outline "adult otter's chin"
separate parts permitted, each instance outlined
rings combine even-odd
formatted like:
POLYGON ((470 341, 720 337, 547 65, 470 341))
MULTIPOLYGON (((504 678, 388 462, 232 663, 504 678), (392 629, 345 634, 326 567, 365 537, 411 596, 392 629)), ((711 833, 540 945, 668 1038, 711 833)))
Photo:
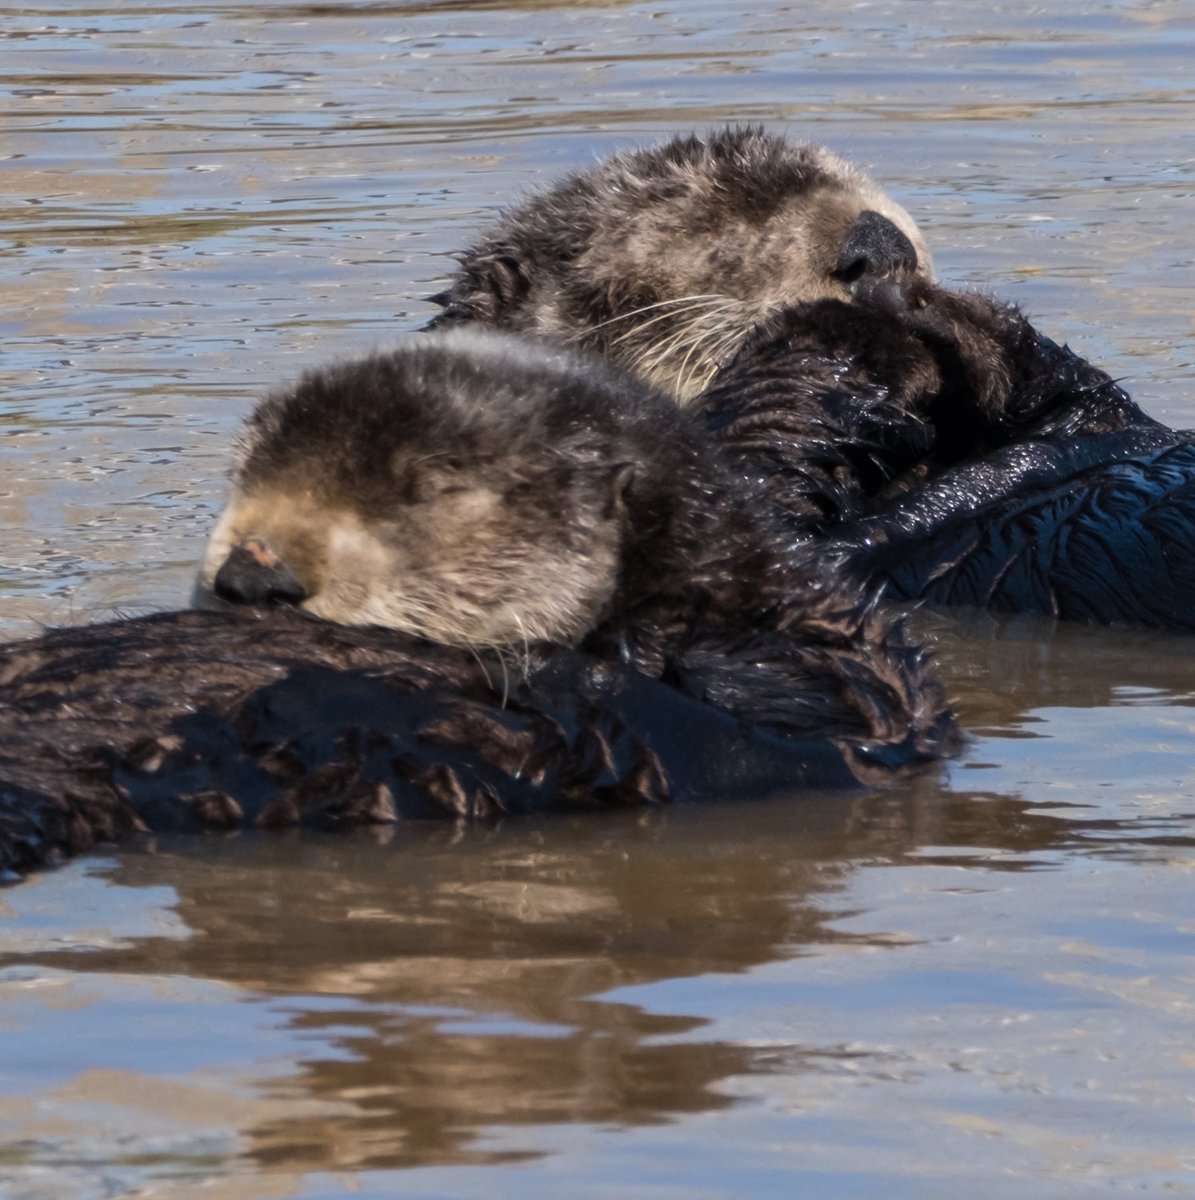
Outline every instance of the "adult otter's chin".
POLYGON ((200 575, 200 593, 236 603, 288 602, 340 623, 385 625, 459 645, 519 648, 539 639, 568 643, 668 680, 738 716, 790 734, 895 748, 910 758, 937 756, 953 736, 941 693, 916 649, 832 566, 793 551, 761 501, 729 472, 697 419, 631 375, 597 359, 499 333, 455 331, 422 335, 395 352, 309 374, 293 389, 266 400, 252 417, 228 507, 218 524, 200 575))
POLYGON ((824 298, 848 299, 860 285, 898 270, 931 273, 930 254, 914 221, 861 171, 819 146, 794 142, 758 128, 738 128, 678 137, 661 145, 621 154, 566 179, 507 211, 460 259, 461 266, 450 289, 433 299, 445 308, 431 326, 470 322, 535 333, 584 346, 628 367, 683 400, 694 397, 761 319, 787 304, 824 298))

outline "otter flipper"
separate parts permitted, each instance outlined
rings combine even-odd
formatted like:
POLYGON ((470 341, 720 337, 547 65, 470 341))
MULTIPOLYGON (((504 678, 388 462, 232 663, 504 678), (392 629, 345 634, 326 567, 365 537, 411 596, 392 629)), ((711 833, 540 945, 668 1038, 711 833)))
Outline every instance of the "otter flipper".
POLYGON ((1156 439, 1147 431, 1054 443, 1028 443, 957 470, 847 531, 840 539, 857 574, 884 581, 890 596, 943 605, 975 605, 1004 612, 1030 612, 1097 623, 1132 623, 1195 632, 1195 444, 1188 442, 1143 451, 1140 445, 1156 439))

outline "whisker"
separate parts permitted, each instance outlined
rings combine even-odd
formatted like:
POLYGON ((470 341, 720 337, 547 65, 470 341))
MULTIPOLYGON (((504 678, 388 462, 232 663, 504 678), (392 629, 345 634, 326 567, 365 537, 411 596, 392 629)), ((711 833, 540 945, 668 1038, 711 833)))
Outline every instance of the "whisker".
POLYGON ((671 307, 697 301, 715 301, 723 299, 719 294, 710 293, 671 298, 640 307, 608 319, 591 327, 585 332, 594 332, 612 324, 632 319, 644 313, 667 307, 671 307))

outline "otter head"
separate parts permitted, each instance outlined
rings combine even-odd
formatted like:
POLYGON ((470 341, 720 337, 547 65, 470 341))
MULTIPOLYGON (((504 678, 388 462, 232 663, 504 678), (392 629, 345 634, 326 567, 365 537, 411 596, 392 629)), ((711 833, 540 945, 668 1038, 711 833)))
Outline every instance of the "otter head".
POLYGON ((573 644, 602 619, 616 589, 627 520, 624 501, 636 471, 618 429, 621 389, 639 390, 635 381, 587 359, 504 335, 466 331, 419 336, 398 352, 307 374, 293 390, 267 398, 250 418, 229 501, 211 537, 196 587, 201 603, 290 604, 340 623, 385 625, 453 644, 502 645, 544 638, 573 644))
POLYGON ((677 138, 663 145, 613 157, 506 212, 486 237, 463 255, 456 283, 435 299, 445 309, 432 325, 473 321, 575 341, 616 360, 684 401, 696 396, 759 321, 787 305, 830 298, 850 301, 856 290, 883 279, 932 274, 932 262, 922 235, 910 216, 862 172, 818 145, 795 143, 755 127, 677 138))

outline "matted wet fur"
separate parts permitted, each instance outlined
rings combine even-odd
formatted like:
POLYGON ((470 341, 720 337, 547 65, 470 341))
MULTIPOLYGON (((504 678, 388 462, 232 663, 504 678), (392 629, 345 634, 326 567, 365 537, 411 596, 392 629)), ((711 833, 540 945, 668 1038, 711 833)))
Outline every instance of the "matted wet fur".
POLYGON ((725 453, 770 494, 796 528, 820 534, 875 511, 878 504, 1005 446, 1046 438, 1062 441, 1132 428, 1163 431, 1102 371, 1038 333, 1017 309, 977 293, 953 292, 916 277, 889 280, 861 291, 850 305, 832 301, 790 306, 762 323, 694 404, 725 453))
POLYGON ((516 204, 460 256, 460 268, 450 288, 433 299, 444 308, 431 327, 468 322, 537 334, 586 347, 624 365, 682 399, 694 397, 762 319, 787 304, 824 298, 848 299, 860 282, 900 268, 931 274, 929 251, 913 219, 862 172, 826 149, 752 126, 677 137, 660 145, 617 154, 516 204))
POLYGON ((290 602, 337 622, 387 625, 459 645, 502 647, 515 672, 524 645, 545 638, 622 661, 651 677, 682 681, 686 690, 746 720, 790 734, 841 740, 862 761, 879 747, 899 748, 909 761, 932 758, 950 744, 953 733, 940 688, 901 631, 829 561, 791 549, 762 503, 727 471, 698 420, 627 373, 591 357, 506 335, 471 330, 417 336, 395 352, 310 373, 295 388, 267 399, 251 419, 229 502, 213 536, 198 583, 200 594, 240 603, 290 602))
POLYGON ((771 737, 639 673, 554 646, 529 647, 520 679, 508 677, 497 659, 428 643, 394 631, 338 627, 282 609, 170 613, 61 630, 0 648, 0 880, 100 844, 174 831, 215 831, 307 825, 330 829, 425 818, 492 820, 511 813, 640 807, 684 800, 856 786, 856 776, 830 741, 771 737))
POLYGON ((952 293, 920 280, 886 283, 848 306, 833 301, 794 307, 764 323, 696 405, 726 454, 773 499, 796 536, 821 537, 828 553, 843 552, 857 579, 885 585, 892 597, 1106 623, 1135 623, 1195 631, 1195 440, 1152 419, 1107 374, 1038 332, 1017 309, 976 294, 952 293))

